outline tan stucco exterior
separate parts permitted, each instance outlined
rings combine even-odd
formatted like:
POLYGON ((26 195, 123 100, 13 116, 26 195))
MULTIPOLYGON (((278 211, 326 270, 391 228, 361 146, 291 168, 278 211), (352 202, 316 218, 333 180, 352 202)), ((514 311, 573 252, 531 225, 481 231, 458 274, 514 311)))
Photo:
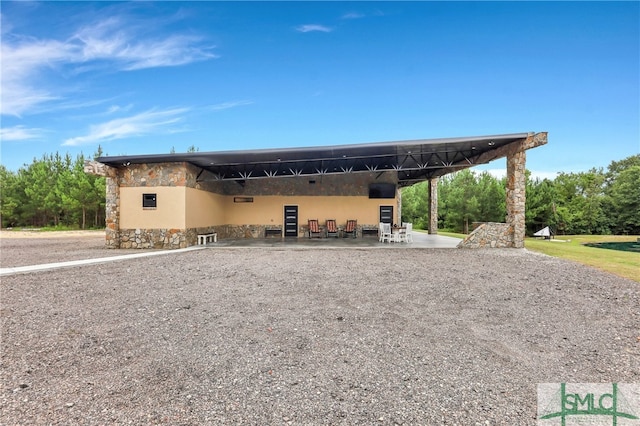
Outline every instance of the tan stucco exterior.
POLYGON ((147 187, 124 187, 120 188, 120 227, 125 229, 142 228, 166 228, 185 229, 186 217, 185 193, 186 187, 162 187, 160 186, 151 188, 147 187), (142 207, 142 196, 147 193, 153 193, 157 194, 157 208, 151 209, 142 207))
POLYGON ((224 207, 226 213, 225 224, 234 225, 250 224, 267 225, 277 225, 283 223, 283 210, 285 205, 293 205, 298 206, 298 219, 300 224, 306 224, 309 219, 317 219, 322 223, 327 219, 336 219, 337 223, 345 223, 349 219, 357 219, 361 223, 376 224, 379 220, 379 205, 395 205, 395 199, 390 199, 388 203, 380 203, 380 199, 372 200, 367 197, 327 196, 322 197, 306 196, 256 196, 253 203, 233 203, 233 197, 228 197, 228 203, 224 207))
POLYGON ((249 225, 282 226, 284 221, 283 214, 285 204, 298 206, 298 224, 304 226, 309 219, 318 219, 322 224, 327 219, 335 219, 338 224, 344 224, 349 219, 357 219, 360 224, 378 224, 380 206, 394 206, 394 222, 398 222, 397 199, 370 199, 365 196, 252 196, 253 202, 234 202, 235 195, 223 195, 188 187, 157 187, 122 187, 120 191, 120 215, 121 227, 126 229, 141 228, 169 228, 182 229, 214 227, 224 225, 236 226, 249 225), (156 208, 142 208, 142 194, 155 193, 158 201, 156 208))
POLYGON ((226 196, 192 188, 186 188, 186 205, 189 206, 186 215, 186 224, 185 228, 201 228, 225 223, 225 211, 229 196, 226 196))
POLYGON ((336 219, 338 226, 345 226, 348 219, 356 219, 359 233, 378 228, 381 206, 392 207, 394 223, 400 220, 400 191, 396 191, 396 198, 369 198, 369 187, 371 183, 397 185, 395 173, 387 172, 347 174, 338 176, 296 177, 239 181, 220 181, 187 163, 136 164, 123 169, 110 169, 108 198, 109 212, 107 246, 117 248, 178 248, 195 244, 197 235, 216 232, 219 238, 259 238, 268 236, 267 229, 281 235, 305 237, 309 219, 318 219, 322 226, 327 219, 336 219), (285 206, 297 206, 297 227, 294 236, 290 220, 285 224, 285 206), (143 194, 154 194, 156 207, 143 206, 143 194))
POLYGON ((186 206, 189 206, 186 215, 186 228, 191 228, 221 225, 281 225, 283 221, 283 210, 285 205, 296 205, 299 209, 299 223, 306 223, 308 219, 318 219, 322 220, 329 218, 336 219, 338 223, 347 221, 347 219, 358 218, 367 223, 373 223, 377 221, 378 210, 380 205, 395 205, 395 200, 391 199, 388 203, 380 203, 380 200, 371 200, 367 197, 327 196, 322 197, 312 196, 255 196, 249 197, 254 201, 241 203, 233 201, 237 196, 216 194, 191 188, 186 188, 186 206))

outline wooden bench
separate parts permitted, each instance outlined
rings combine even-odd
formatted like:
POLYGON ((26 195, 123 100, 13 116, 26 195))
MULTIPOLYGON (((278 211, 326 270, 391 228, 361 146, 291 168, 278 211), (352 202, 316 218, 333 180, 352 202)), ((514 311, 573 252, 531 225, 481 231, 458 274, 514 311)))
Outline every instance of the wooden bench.
POLYGON ((198 241, 198 245, 205 245, 211 242, 217 242, 217 233, 210 233, 208 234, 201 234, 197 235, 198 241))
POLYGON ((282 236, 282 229, 280 228, 265 228, 265 238, 266 238, 270 235, 278 236, 282 236))

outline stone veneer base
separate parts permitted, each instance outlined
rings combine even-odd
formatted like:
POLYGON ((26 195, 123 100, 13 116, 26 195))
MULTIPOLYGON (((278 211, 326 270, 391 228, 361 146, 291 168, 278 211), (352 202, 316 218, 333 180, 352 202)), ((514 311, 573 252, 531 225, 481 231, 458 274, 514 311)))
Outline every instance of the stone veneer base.
MULTIPOLYGON (((282 227, 276 227, 272 225, 221 225, 217 226, 183 229, 122 229, 117 232, 107 228, 106 237, 106 247, 114 249, 176 249, 189 247, 197 244, 197 235, 216 232, 218 239, 248 239, 265 238, 265 229, 282 229, 282 227)), ((299 228, 298 238, 303 238, 307 236, 307 226, 302 224, 299 228)), ((373 225, 358 225, 358 235, 362 237, 362 229, 378 229, 373 225)))
POLYGON ((457 248, 510 248, 514 247, 513 238, 513 231, 508 223, 500 223, 488 222, 480 225, 474 230, 462 241, 458 244, 457 248))
POLYGON ((175 249, 184 248, 197 244, 197 235, 213 232, 213 228, 209 227, 207 228, 173 229, 120 229, 119 236, 115 236, 110 239, 107 232, 107 248, 136 249, 175 249), (120 243, 116 244, 119 237, 120 243))

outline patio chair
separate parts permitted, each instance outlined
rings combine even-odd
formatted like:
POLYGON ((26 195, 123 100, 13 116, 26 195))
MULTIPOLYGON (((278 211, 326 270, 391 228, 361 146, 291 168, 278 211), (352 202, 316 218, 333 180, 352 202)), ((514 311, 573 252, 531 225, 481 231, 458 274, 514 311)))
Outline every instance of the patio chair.
POLYGON ((347 220, 347 223, 344 230, 344 234, 352 234, 353 238, 357 238, 357 220, 347 220))
POLYGON ((405 233, 406 235, 406 242, 408 243, 413 242, 412 235, 412 223, 409 223, 403 222, 403 225, 406 229, 405 233))
POLYGON ((309 219, 308 222, 309 234, 309 238, 313 238, 313 235, 317 235, 320 239, 322 236, 322 234, 320 229, 318 220, 316 219, 309 219))
POLYGON ((337 238, 339 235, 339 233, 335 219, 330 219, 326 220, 326 236, 329 237, 329 236, 333 236, 337 238))
POLYGON ((390 224, 381 222, 379 224, 379 241, 381 242, 385 242, 385 240, 390 243, 393 237, 390 224))

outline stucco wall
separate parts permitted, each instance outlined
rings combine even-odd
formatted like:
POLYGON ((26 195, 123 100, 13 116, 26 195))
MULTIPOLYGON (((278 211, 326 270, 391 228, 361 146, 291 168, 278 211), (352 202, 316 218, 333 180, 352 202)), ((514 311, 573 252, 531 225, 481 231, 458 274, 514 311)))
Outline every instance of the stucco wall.
POLYGON ((387 200, 371 199, 367 197, 325 196, 254 196, 254 203, 234 203, 233 196, 229 196, 224 207, 225 215, 222 223, 232 225, 256 224, 265 225, 281 225, 283 221, 283 209, 285 205, 298 205, 298 219, 300 224, 306 224, 308 219, 318 219, 322 224, 327 219, 335 219, 339 223, 346 223, 347 219, 358 219, 359 223, 377 224, 379 220, 379 205, 394 205, 394 213, 398 214, 395 207, 396 200, 392 199, 387 200))
POLYGON ((210 192, 191 188, 186 188, 186 206, 189 206, 186 210, 186 228, 198 228, 211 226, 224 223, 225 219, 225 209, 228 202, 228 197, 219 194, 215 194, 210 192))
POLYGON ((398 199, 369 199, 368 194, 369 183, 397 183, 395 174, 391 172, 346 174, 338 176, 314 176, 249 180, 245 181, 221 181, 191 165, 184 163, 162 163, 157 164, 133 165, 125 169, 113 170, 117 175, 118 191, 112 190, 119 227, 114 223, 113 239, 107 245, 114 248, 183 247, 196 243, 196 235, 201 233, 218 232, 220 238, 263 237, 265 229, 284 227, 284 205, 298 205, 299 235, 303 235, 308 219, 318 219, 322 225, 326 219, 335 219, 339 225, 344 225, 349 218, 358 220, 359 228, 378 226, 380 206, 394 206, 394 222, 398 222, 398 199), (143 194, 156 194, 157 206, 153 208, 143 208, 142 202, 143 194), (249 199, 253 202, 235 202, 234 197, 249 199))
POLYGON ((120 187, 120 229, 126 229, 145 228, 149 229, 156 228, 167 228, 186 229, 185 187, 159 187, 120 187), (144 193, 155 193, 157 196, 157 207, 154 209, 143 209, 142 204, 142 198, 144 193))
POLYGON ((327 219, 336 219, 338 223, 345 223, 349 219, 358 219, 360 224, 377 224, 379 220, 379 208, 383 205, 394 206, 394 221, 398 222, 396 199, 371 199, 361 196, 253 196, 253 203, 234 203, 234 196, 222 195, 187 187, 124 187, 120 188, 121 206, 120 227, 124 229, 147 228, 169 228, 182 229, 199 228, 220 225, 283 225, 283 209, 285 205, 298 205, 299 222, 302 226, 309 219, 319 219, 322 224, 327 219), (144 193, 155 193, 157 198, 157 207, 154 209, 142 208, 142 198, 144 193))
POLYGON ((360 224, 377 224, 379 220, 379 206, 384 205, 394 207, 394 221, 398 221, 398 199, 368 199, 368 183, 396 183, 394 173, 384 172, 380 173, 364 173, 330 176, 297 177, 250 180, 241 183, 234 181, 217 182, 213 181, 197 183, 195 189, 187 188, 187 228, 223 225, 239 226, 244 225, 283 225, 283 209, 285 205, 295 205, 299 207, 299 222, 302 226, 310 219, 319 219, 322 224, 327 219, 336 219, 338 223, 345 223, 349 219, 358 219, 360 224), (244 203, 234 202, 234 197, 250 197, 254 201, 244 203))
POLYGON ((349 219, 358 219, 361 224, 376 224, 379 220, 379 209, 381 205, 394 206, 394 214, 397 219, 396 201, 392 199, 387 200, 373 199, 366 197, 354 197, 336 196, 332 197, 290 196, 253 196, 253 202, 247 203, 240 203, 234 202, 234 196, 225 196, 186 187, 186 228, 196 228, 220 225, 283 225, 283 210, 285 205, 298 205, 299 224, 306 224, 308 219, 319 219, 322 224, 327 219, 336 219, 338 223, 345 223, 349 219))

